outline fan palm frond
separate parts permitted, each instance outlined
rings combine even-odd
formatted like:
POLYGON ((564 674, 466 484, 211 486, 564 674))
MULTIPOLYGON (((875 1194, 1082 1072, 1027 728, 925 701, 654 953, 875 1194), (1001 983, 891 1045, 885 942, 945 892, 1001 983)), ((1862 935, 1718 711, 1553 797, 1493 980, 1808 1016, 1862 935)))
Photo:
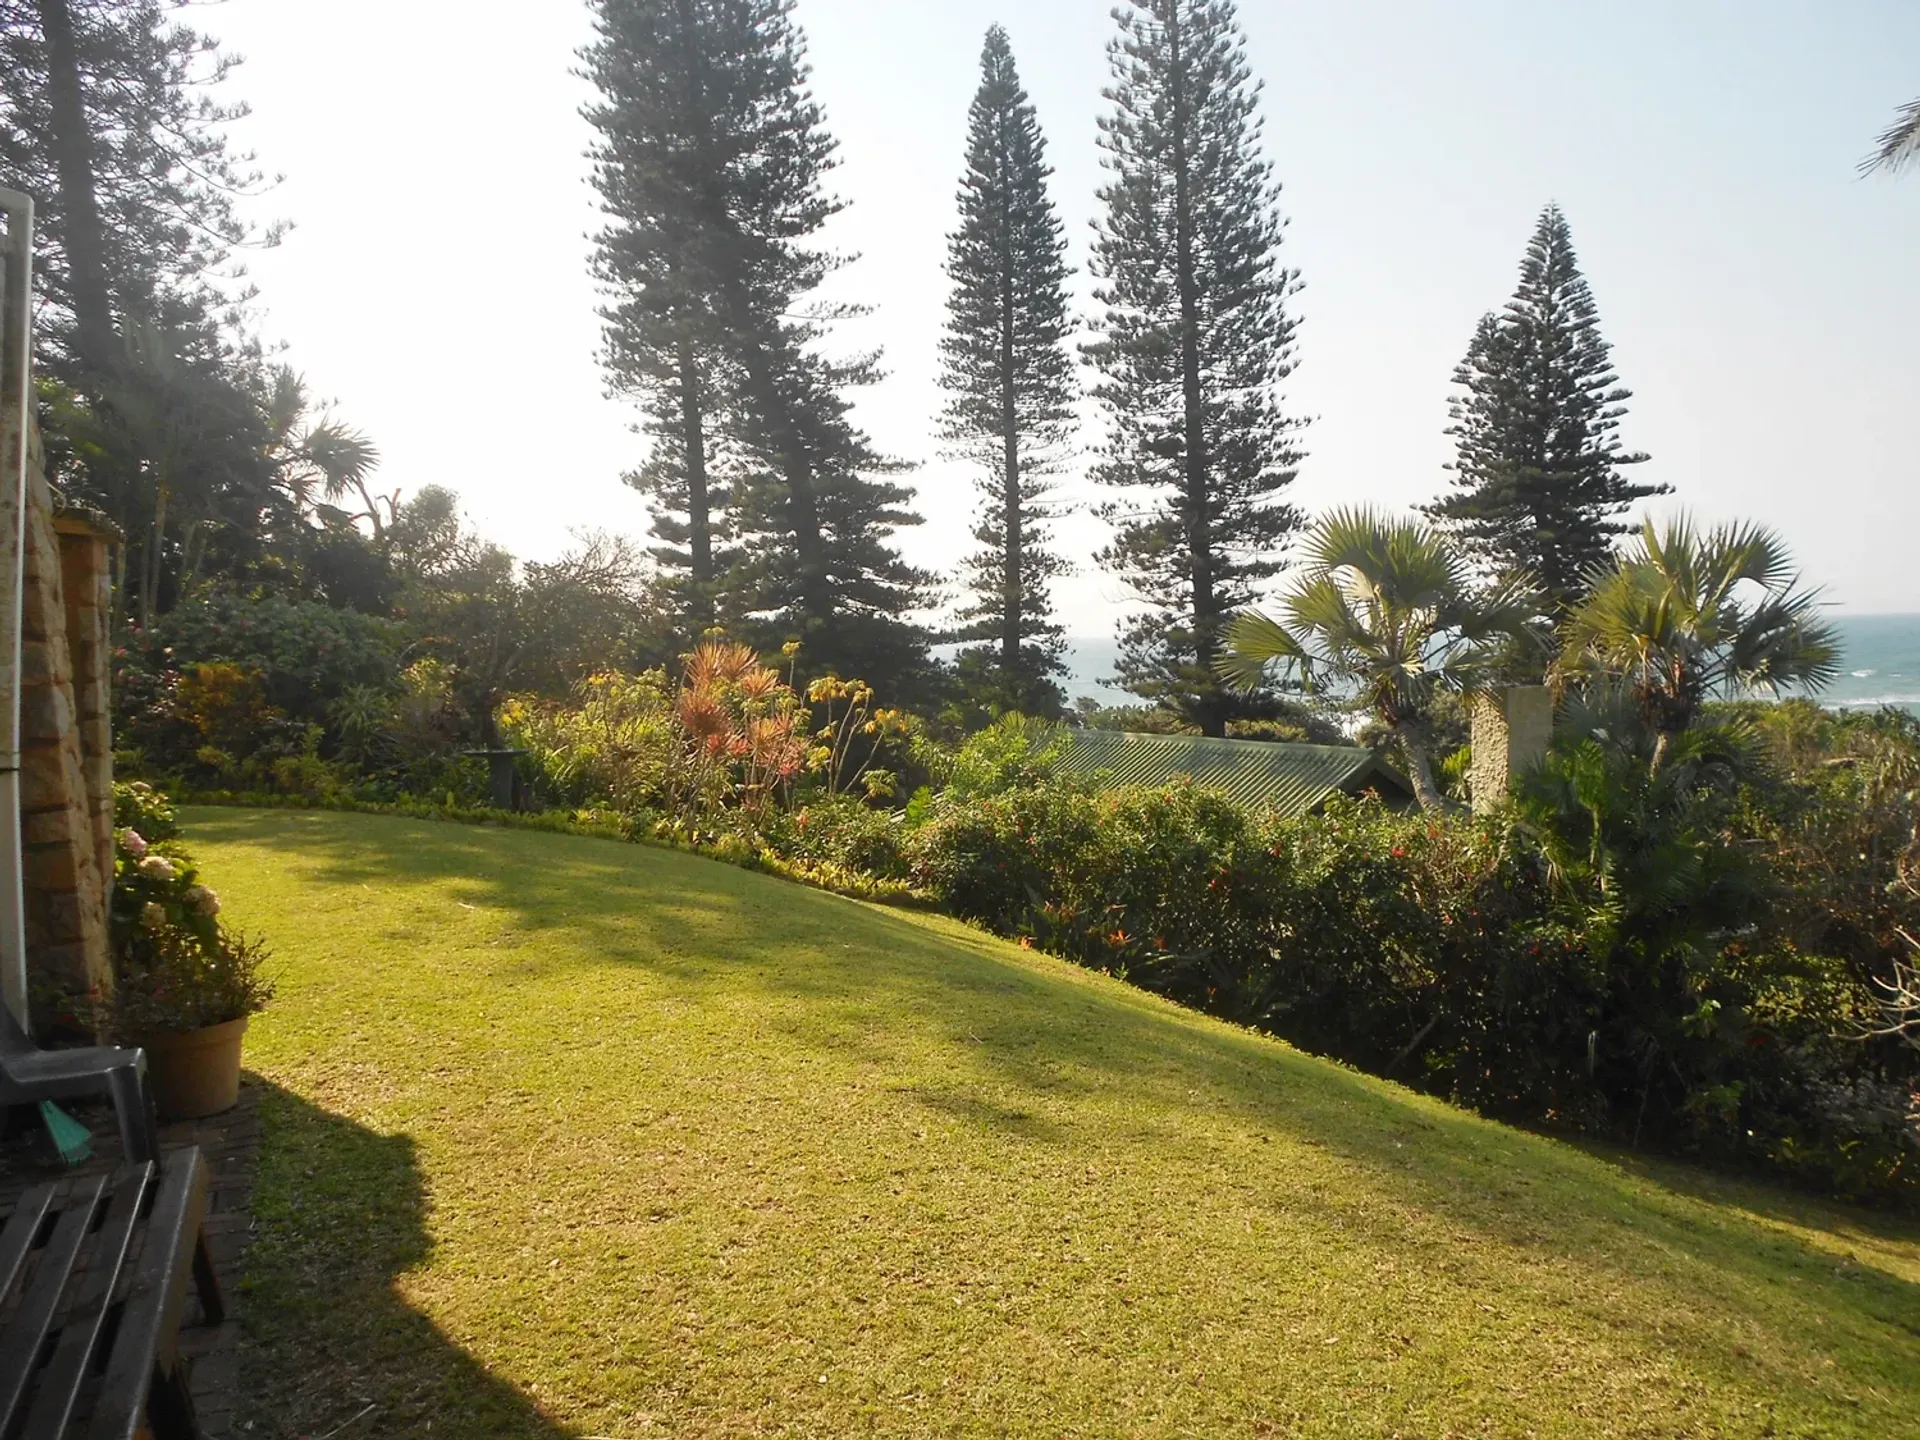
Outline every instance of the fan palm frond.
POLYGON ((1774 532, 1747 522, 1702 532, 1684 515, 1658 528, 1649 521, 1637 543, 1624 549, 1610 569, 1596 573, 1587 599, 1563 626, 1563 653, 1556 669, 1562 680, 1614 676, 1633 686, 1644 716, 1657 732, 1670 735, 1685 730, 1709 695, 1778 692, 1791 686, 1823 689, 1839 672, 1837 637, 1818 619, 1819 593, 1799 590, 1790 552, 1774 532))
POLYGON ((297 448, 300 459, 318 473, 325 496, 330 500, 338 499, 349 487, 358 487, 379 467, 379 450, 363 432, 330 420, 323 420, 305 432, 297 448))
POLYGON ((1881 169, 1896 173, 1920 157, 1920 97, 1898 108, 1894 120, 1877 139, 1875 148, 1858 166, 1860 173, 1865 174, 1881 169))
POLYGON ((1233 616, 1225 630, 1226 647, 1220 666, 1221 677, 1228 683, 1247 689, 1255 688, 1271 665, 1297 668, 1306 682, 1311 683, 1313 660, 1293 634, 1268 616, 1250 611, 1233 616))
POLYGON ((1382 515, 1364 507, 1332 511, 1313 526, 1301 547, 1303 571, 1281 598, 1279 619, 1251 612, 1235 617, 1228 628, 1219 673, 1230 683, 1251 687, 1274 664, 1299 674, 1310 684, 1328 678, 1351 685, 1353 701, 1396 730, 1407 753, 1416 791, 1425 805, 1439 803, 1417 731, 1437 691, 1478 687, 1497 662, 1497 646, 1525 642, 1539 616, 1538 596, 1529 581, 1514 578, 1486 590, 1474 587, 1467 565, 1446 540, 1418 521, 1382 515))

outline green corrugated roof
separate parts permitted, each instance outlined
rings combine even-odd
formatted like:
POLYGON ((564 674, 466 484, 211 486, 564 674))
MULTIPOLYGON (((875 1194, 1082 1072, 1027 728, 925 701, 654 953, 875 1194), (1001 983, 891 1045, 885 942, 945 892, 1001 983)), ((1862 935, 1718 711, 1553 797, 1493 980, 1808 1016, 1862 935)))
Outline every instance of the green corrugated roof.
POLYGON ((1305 815, 1336 793, 1355 794, 1374 788, 1390 801, 1410 798, 1408 784, 1366 748, 1075 729, 1072 742, 1060 763, 1063 770, 1082 773, 1107 772, 1113 784, 1162 785, 1183 776, 1206 788, 1218 790, 1241 804, 1269 807, 1287 817, 1305 815))

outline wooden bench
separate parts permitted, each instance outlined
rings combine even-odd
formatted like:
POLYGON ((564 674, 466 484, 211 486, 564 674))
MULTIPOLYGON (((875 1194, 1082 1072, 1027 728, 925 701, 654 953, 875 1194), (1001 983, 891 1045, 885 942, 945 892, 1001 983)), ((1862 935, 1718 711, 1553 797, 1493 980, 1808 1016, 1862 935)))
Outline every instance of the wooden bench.
POLYGON ((208 1167, 197 1147, 170 1151, 161 1161, 125 1165, 111 1173, 61 1180, 26 1191, 0 1231, 0 1435, 12 1440, 137 1440, 199 1440, 186 1371, 177 1342, 191 1280, 206 1323, 220 1323, 225 1311, 202 1228, 210 1196, 208 1167))

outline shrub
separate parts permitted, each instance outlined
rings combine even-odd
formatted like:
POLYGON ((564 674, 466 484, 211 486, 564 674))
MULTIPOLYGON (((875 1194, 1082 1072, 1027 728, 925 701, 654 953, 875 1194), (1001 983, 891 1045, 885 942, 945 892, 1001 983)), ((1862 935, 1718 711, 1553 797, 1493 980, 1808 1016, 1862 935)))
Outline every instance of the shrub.
POLYGON ((791 810, 770 816, 760 834, 765 844, 781 858, 814 866, 832 866, 840 872, 893 882, 909 880, 911 871, 903 846, 904 816, 878 809, 853 796, 816 795, 791 810))
POLYGON ((516 697, 502 707, 499 718, 502 734, 510 744, 524 748, 547 794, 564 806, 604 805, 627 812, 663 805, 671 786, 670 775, 679 756, 679 738, 674 728, 671 693, 663 672, 655 670, 636 675, 601 672, 580 683, 570 706, 516 697))
POLYGON ((170 799, 145 781, 115 782, 113 789, 115 830, 133 829, 149 842, 172 841, 179 833, 176 814, 170 799))
MULTIPOLYGON (((262 971, 268 954, 263 942, 226 929, 217 919, 221 906, 217 894, 202 882, 188 853, 175 841, 152 840, 130 825, 116 831, 114 879, 109 914, 115 977, 114 992, 106 1012, 109 1032, 132 1041, 155 1033, 196 1029, 257 1013, 270 1000, 273 987, 262 971)), ((125 811, 143 811, 170 824, 165 802, 149 791, 127 795, 125 811)))
POLYGON ((218 661, 261 676, 264 702, 305 723, 325 722, 328 707, 354 686, 387 687, 394 675, 406 632, 395 622, 315 602, 274 595, 215 590, 186 599, 143 631, 134 631, 117 652, 116 691, 132 696, 137 680, 218 661))
POLYGON ((945 792, 950 799, 963 800, 1000 794, 1013 789, 1031 787, 1049 778, 1072 741, 1071 732, 1059 724, 1009 712, 969 737, 945 764, 945 792))
POLYGON ((1289 822, 1253 814, 1193 785, 1096 791, 1078 779, 1057 779, 979 799, 939 798, 905 840, 912 882, 947 911, 1222 1016, 1492 1113, 1790 1171, 1849 1194, 1886 1196, 1914 1188, 1920 1153, 1906 1110, 1914 1073, 1841 1038, 1860 1025, 1868 997, 1841 962, 1800 952, 1755 923, 1759 882, 1739 844, 1698 827, 1713 808, 1679 772, 1656 794, 1616 773, 1612 799, 1577 751, 1561 757, 1561 774, 1593 807, 1497 816, 1394 814, 1373 801, 1333 801, 1317 816, 1289 822))

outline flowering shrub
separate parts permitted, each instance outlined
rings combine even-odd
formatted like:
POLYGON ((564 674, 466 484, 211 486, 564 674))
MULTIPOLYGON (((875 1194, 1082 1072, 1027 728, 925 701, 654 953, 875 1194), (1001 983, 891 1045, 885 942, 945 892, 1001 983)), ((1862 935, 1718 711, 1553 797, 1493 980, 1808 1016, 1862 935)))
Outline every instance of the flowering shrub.
POLYGON ((113 788, 116 830, 136 830, 148 844, 175 839, 179 833, 176 815, 171 803, 163 793, 144 781, 116 782, 113 788))
POLYGON ((860 794, 873 801, 892 795, 894 774, 875 763, 915 734, 914 722, 902 712, 874 707, 872 689, 861 681, 824 677, 808 685, 805 698, 749 646, 716 639, 703 642, 687 655, 677 686, 660 669, 636 675, 602 672, 582 682, 567 705, 516 696, 503 704, 497 717, 504 737, 527 752, 551 797, 570 806, 605 806, 633 814, 659 810, 676 834, 732 829, 720 817, 738 813, 763 828, 806 794, 860 794))
MULTIPOLYGON (((130 823, 117 829, 110 920, 116 985, 108 1012, 113 1033, 130 1040, 156 1033, 197 1029, 257 1013, 271 998, 272 986, 262 969, 268 954, 262 942, 227 929, 220 922, 221 902, 216 892, 201 881, 194 863, 176 840, 152 838, 130 823)), ((158 821, 157 833, 171 828, 171 812, 157 792, 143 786, 116 788, 116 818, 142 813, 158 821)))

